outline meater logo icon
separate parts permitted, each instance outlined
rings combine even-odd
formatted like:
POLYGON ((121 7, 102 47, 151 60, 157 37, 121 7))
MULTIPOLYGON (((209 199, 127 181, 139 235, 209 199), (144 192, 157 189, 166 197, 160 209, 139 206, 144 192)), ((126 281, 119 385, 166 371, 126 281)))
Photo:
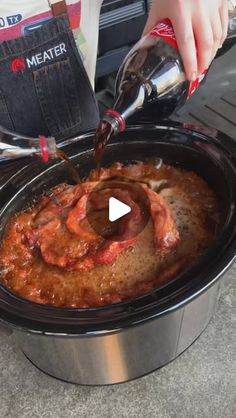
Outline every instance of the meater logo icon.
POLYGON ((24 58, 20 57, 16 58, 11 62, 11 69, 13 73, 18 73, 20 71, 24 71, 26 67, 26 66, 24 58))

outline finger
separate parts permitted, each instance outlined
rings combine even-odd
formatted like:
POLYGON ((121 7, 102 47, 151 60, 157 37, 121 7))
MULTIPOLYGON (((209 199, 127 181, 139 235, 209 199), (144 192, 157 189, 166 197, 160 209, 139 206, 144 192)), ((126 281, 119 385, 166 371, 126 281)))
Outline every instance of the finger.
POLYGON ((229 15, 228 8, 228 4, 226 0, 223 0, 223 2, 219 12, 220 12, 220 16, 222 29, 222 36, 221 40, 220 45, 221 47, 226 38, 228 30, 228 25, 229 15))
POLYGON ((197 56, 198 74, 202 74, 204 70, 208 68, 211 61, 213 46, 214 48, 214 43, 212 30, 211 23, 209 19, 205 14, 201 13, 201 15, 196 15, 193 23, 193 27, 195 38, 197 52, 197 56))
POLYGON ((211 61, 213 60, 218 50, 221 45, 222 37, 222 25, 220 15, 218 12, 213 18, 212 21, 212 29, 214 44, 212 51, 211 61))
POLYGON ((162 18, 163 20, 163 16, 160 16, 160 14, 157 6, 157 2, 153 2, 149 13, 149 17, 148 18, 142 34, 142 36, 143 36, 149 33, 162 18))
POLYGON ((197 58, 195 42, 194 35, 192 28, 191 19, 189 16, 181 16, 180 14, 179 18, 172 22, 175 34, 178 47, 181 57, 183 61, 186 76, 188 80, 195 80, 197 76, 197 58))

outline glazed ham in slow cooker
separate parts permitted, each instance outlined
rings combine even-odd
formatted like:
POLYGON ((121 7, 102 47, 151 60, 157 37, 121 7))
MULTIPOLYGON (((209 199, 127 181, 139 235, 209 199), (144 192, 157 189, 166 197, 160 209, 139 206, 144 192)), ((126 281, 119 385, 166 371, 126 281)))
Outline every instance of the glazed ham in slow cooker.
MULTIPOLYGON (((0 249, 0 271, 2 283, 17 295, 35 302, 64 307, 95 307, 132 298, 152 291, 170 280, 193 263, 203 252, 215 237, 220 216, 216 197, 205 182, 194 173, 151 161, 146 163, 137 163, 126 166, 118 163, 107 169, 102 169, 99 180, 120 178, 128 182, 135 180, 145 192, 150 202, 150 218, 144 229, 138 234, 132 234, 134 225, 141 221, 141 211, 133 195, 119 185, 114 186, 112 194, 131 207, 131 213, 123 218, 118 227, 120 231, 111 231, 109 226, 104 222, 104 234, 98 235, 88 222, 86 216, 89 194, 96 188, 98 175, 96 171, 91 172, 87 181, 75 186, 60 184, 53 189, 34 206, 24 212, 15 215, 10 221, 0 249), (111 235, 118 232, 122 238, 118 241, 109 239, 111 235)), ((108 203, 109 193, 106 189, 96 195, 95 204, 98 212, 104 210, 108 203)))

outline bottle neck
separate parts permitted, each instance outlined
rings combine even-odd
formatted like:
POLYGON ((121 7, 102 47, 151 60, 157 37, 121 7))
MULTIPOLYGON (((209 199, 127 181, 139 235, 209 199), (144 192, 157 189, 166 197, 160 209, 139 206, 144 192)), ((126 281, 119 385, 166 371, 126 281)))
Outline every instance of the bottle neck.
POLYGON ((47 163, 48 162, 50 158, 54 158, 57 157, 57 151, 55 139, 52 137, 39 136, 40 146, 40 148, 36 154, 40 155, 45 163, 47 163))
POLYGON ((112 127, 114 134, 116 134, 125 130, 126 126, 126 124, 125 120, 119 112, 118 112, 113 108, 111 109, 107 109, 103 117, 103 120, 109 123, 112 127))
POLYGON ((115 135, 116 134, 123 131, 126 127, 126 123, 127 119, 140 109, 141 109, 144 104, 147 95, 146 86, 140 82, 135 85, 128 88, 125 84, 125 88, 121 85, 119 89, 119 93, 117 98, 112 109, 108 109, 103 117, 103 120, 109 123, 112 127, 115 135))
POLYGON ((0 161, 35 155, 40 156, 44 162, 48 162, 49 158, 56 158, 56 143, 54 137, 49 137, 41 136, 38 138, 32 138, 24 136, 11 132, 0 126, 0 161))

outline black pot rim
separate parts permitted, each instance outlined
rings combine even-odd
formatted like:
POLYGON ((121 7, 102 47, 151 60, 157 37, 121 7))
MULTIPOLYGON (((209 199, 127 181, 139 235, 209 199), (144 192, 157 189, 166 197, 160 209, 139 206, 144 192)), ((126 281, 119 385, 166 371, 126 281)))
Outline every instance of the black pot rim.
MULTIPOLYGON (((219 238, 205 255, 193 267, 179 275, 172 281, 152 292, 134 299, 125 301, 112 305, 107 305, 103 307, 86 309, 60 308, 45 305, 41 305, 19 298, 0 285, 0 320, 12 328, 38 334, 61 336, 94 336, 117 332, 131 326, 135 326, 169 313, 182 307, 209 289, 220 278, 233 262, 236 256, 236 213, 232 213, 228 225, 223 229, 219 238), (214 258, 217 253, 217 262, 214 258)), ((132 132, 141 132, 145 133, 163 130, 188 135, 201 141, 214 142, 214 144, 226 158, 234 173, 234 179, 229 179, 234 185, 233 203, 236 207, 236 144, 233 139, 217 131, 191 125, 183 125, 179 123, 164 124, 166 125, 134 125, 127 128, 126 135, 132 132)), ((92 133, 88 133, 77 138, 81 146, 81 153, 93 145, 87 141, 92 138, 92 133)), ((60 146, 67 147, 71 141, 65 141, 60 146)), ((28 164, 23 175, 25 175, 32 165, 28 164)), ((38 169, 42 171, 42 165, 37 163, 38 169)), ((111 145, 117 143, 116 137, 111 145)), ((123 141, 121 136, 119 141, 123 141)))

